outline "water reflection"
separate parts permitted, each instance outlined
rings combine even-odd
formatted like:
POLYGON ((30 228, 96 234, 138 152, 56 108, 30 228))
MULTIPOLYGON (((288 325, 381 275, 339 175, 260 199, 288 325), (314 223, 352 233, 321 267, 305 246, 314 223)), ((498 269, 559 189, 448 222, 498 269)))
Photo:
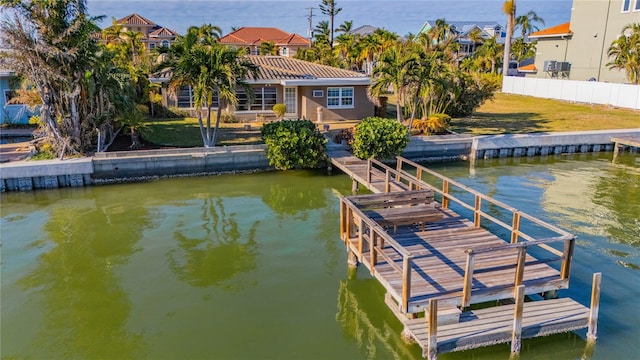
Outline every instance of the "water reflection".
POLYGON ((262 198, 264 202, 268 206, 281 217, 285 215, 293 216, 297 219, 302 220, 306 220, 308 216, 307 211, 326 207, 326 196, 319 188, 312 186, 305 182, 298 182, 292 183, 277 183, 271 184, 268 192, 263 193, 262 198))
POLYGON ((142 232, 151 222, 151 216, 145 208, 127 203, 101 207, 102 198, 97 197, 94 207, 58 207, 50 212, 44 230, 53 247, 37 259, 37 268, 19 281, 19 285, 38 294, 38 308, 41 312, 43 319, 38 332, 29 345, 29 349, 38 349, 34 357, 61 358, 140 358, 148 351, 143 334, 129 331, 126 325, 132 307, 126 293, 122 288, 116 269, 127 262, 128 258, 134 253, 142 232))
MULTIPOLYGON (((608 216, 610 221, 606 223, 605 228, 609 238, 614 242, 627 244, 640 249, 640 168, 635 171, 627 167, 618 165, 613 165, 608 170, 606 176, 600 176, 593 198, 593 202, 609 210, 608 216)), ((627 156, 621 156, 615 161, 624 163, 634 159, 626 153, 627 156)))
POLYGON ((384 298, 384 291, 375 279, 358 280, 355 273, 348 279, 340 281, 338 292, 338 312, 335 319, 340 325, 345 336, 356 343, 364 359, 422 359, 421 350, 418 345, 408 345, 400 337, 402 326, 381 300, 384 298))
POLYGON ((219 286, 227 290, 237 290, 249 285, 236 279, 238 274, 255 270, 259 246, 256 241, 256 230, 261 221, 255 220, 247 230, 246 241, 242 236, 235 213, 226 213, 223 198, 204 195, 197 201, 202 201, 199 227, 197 222, 179 225, 179 229, 174 232, 173 237, 179 247, 170 250, 167 254, 169 266, 179 279, 197 287, 219 286))

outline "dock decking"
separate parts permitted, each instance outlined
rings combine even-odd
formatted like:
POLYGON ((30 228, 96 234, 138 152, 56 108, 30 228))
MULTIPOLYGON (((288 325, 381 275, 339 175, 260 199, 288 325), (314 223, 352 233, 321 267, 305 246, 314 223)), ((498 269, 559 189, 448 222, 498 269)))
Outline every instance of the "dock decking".
MULTIPOLYGON (((575 236, 403 158, 399 158, 395 169, 374 160, 365 161, 347 157, 332 160, 333 165, 350 175, 354 181, 369 188, 374 194, 342 197, 340 208, 340 235, 348 250, 350 264, 363 264, 387 291, 385 302, 405 327, 404 334, 422 346, 424 356, 434 360, 438 353, 462 350, 511 341, 513 353, 519 351, 520 339, 589 327, 589 337, 595 339, 598 303, 592 301, 591 310, 569 298, 564 298, 524 303, 524 296, 549 293, 568 288, 575 236), (466 219, 449 207, 454 203, 473 214, 466 219), (488 230, 497 226, 507 230, 510 234, 506 240, 488 230), (425 181, 423 177, 431 177, 442 183, 439 188, 425 181), (478 310, 472 305, 481 303, 483 307, 496 302, 503 304, 478 310), (532 227, 538 227, 536 234, 546 234, 534 236, 527 233, 532 227), (507 212, 510 222, 499 216, 499 212, 507 212)), ((599 282, 594 279, 594 299, 599 298, 599 282)))

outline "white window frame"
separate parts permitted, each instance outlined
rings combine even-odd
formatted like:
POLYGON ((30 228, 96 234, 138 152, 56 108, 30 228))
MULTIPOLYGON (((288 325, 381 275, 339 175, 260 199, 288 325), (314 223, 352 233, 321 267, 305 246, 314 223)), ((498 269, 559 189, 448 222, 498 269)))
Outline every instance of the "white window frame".
POLYGON ((288 56, 288 48, 286 47, 281 47, 281 55, 284 56, 288 56))
POLYGON ((354 87, 327 87, 327 109, 350 109, 354 108, 355 104, 355 92, 354 87), (336 99, 337 97, 339 105, 329 105, 330 99, 336 99), (336 89, 340 92, 338 96, 330 96, 330 90, 337 90, 336 89), (347 96, 343 95, 343 90, 351 90, 352 96, 347 96), (344 100, 350 98, 352 103, 344 106, 344 100))
POLYGON ((635 12, 639 12, 640 10, 640 0, 635 0, 635 5, 631 7, 631 11, 635 12))
POLYGON ((322 90, 313 90, 313 95, 311 95, 315 98, 320 98, 324 97, 324 91, 322 90))
POLYGON ((622 0, 622 8, 621 12, 624 13, 630 12, 635 6, 633 6, 634 1, 632 0, 622 0))
POLYGON ((169 40, 162 40, 161 43, 161 47, 165 47, 168 48, 170 47, 170 43, 169 40), (166 46, 165 44, 166 42, 166 46))

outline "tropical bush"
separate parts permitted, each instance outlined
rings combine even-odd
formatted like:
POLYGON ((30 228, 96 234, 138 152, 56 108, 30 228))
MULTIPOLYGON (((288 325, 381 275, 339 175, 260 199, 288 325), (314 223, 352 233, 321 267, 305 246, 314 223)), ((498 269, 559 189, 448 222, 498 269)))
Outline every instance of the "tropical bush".
POLYGON ((273 106, 272 110, 277 117, 279 118, 283 118, 285 114, 287 109, 285 104, 279 103, 273 106))
POLYGON ((223 111, 220 117, 222 123, 237 123, 240 121, 239 120, 234 113, 223 111))
POLYGON ((326 153, 326 145, 327 141, 316 127, 314 123, 308 120, 284 120, 263 125, 261 131, 261 135, 267 147, 267 155, 270 165, 280 170, 311 168, 318 168, 326 165, 327 156, 326 153))
POLYGON ((453 91, 453 100, 446 109, 445 113, 453 117, 465 117, 471 115, 473 111, 486 101, 492 99, 496 90, 500 88, 502 79, 501 75, 488 73, 474 74, 459 72, 454 80, 454 86, 449 88, 449 91, 453 91))
POLYGON ((394 120, 375 117, 368 117, 356 126, 356 130, 352 144, 353 155, 361 159, 367 159, 372 158, 387 159, 392 158, 400 154, 404 149, 408 143, 408 139, 406 135, 406 128, 400 123, 394 120))
POLYGON ((452 117, 446 114, 437 113, 435 114, 431 114, 429 117, 420 119, 415 121, 413 128, 419 130, 424 133, 431 134, 440 134, 445 133, 449 126, 452 117))

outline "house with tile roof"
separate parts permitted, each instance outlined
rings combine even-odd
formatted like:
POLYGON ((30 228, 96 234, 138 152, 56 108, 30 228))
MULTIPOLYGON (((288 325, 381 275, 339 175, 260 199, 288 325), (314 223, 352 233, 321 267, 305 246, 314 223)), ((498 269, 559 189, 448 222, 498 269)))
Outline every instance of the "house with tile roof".
POLYGON ((610 69, 606 64, 611 61, 608 55, 608 49, 612 42, 619 37, 624 26, 633 23, 640 23, 640 0, 622 0, 600 1, 574 0, 571 15, 570 22, 550 27, 530 34, 529 39, 537 41, 535 64, 526 69, 527 77, 550 78, 565 78, 575 80, 591 80, 609 82, 623 83, 627 81, 625 72, 617 69, 610 69))
MULTIPOLYGON (((286 118, 303 118, 316 121, 318 108, 322 108, 323 120, 360 119, 374 115, 374 104, 367 98, 367 88, 370 81, 369 77, 360 73, 282 56, 266 56, 248 55, 247 58, 258 67, 258 76, 246 79, 253 89, 254 97, 252 102, 241 89, 236 90, 239 102, 235 108, 227 110, 235 113, 237 118, 245 120, 254 120, 261 115, 272 115, 273 104, 284 103, 287 108, 286 118)), ((168 84, 172 76, 168 70, 154 74, 150 81, 163 84, 163 91, 166 95, 166 106, 193 109, 193 91, 188 87, 172 90, 168 84)), ((217 99, 214 95, 213 106, 217 107, 217 99)))
MULTIPOLYGON (((503 26, 496 22, 466 21, 447 21, 452 32, 457 35, 456 42, 460 43, 460 48, 458 52, 459 59, 472 56, 477 48, 483 43, 471 37, 472 32, 477 31, 481 39, 495 38, 497 43, 504 44, 506 36, 503 26)), ((435 20, 427 20, 423 25, 419 31, 418 34, 426 33, 437 24, 435 20)))
POLYGON ((247 48, 248 54, 255 55, 260 55, 260 45, 265 42, 272 42, 278 50, 278 55, 282 56, 293 57, 299 48, 311 46, 309 40, 295 33, 288 33, 277 28, 269 27, 242 27, 224 36, 220 39, 220 43, 226 45, 247 48))
POLYGON ((122 26, 124 31, 134 31, 142 33, 143 35, 142 41, 148 51, 149 51, 157 47, 170 47, 173 42, 175 41, 179 34, 171 29, 161 26, 146 18, 138 14, 134 13, 117 20, 115 21, 122 26))

